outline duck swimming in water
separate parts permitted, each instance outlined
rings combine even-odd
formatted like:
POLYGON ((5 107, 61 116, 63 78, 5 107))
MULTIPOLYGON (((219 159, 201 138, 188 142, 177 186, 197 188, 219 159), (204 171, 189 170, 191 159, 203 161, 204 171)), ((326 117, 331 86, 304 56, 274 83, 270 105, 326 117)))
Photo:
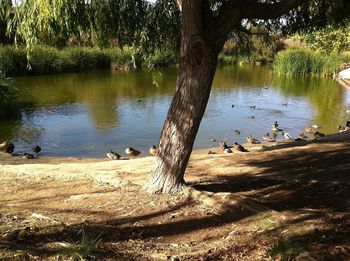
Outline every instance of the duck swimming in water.
POLYGON ((125 151, 128 156, 130 156, 134 157, 138 156, 141 152, 131 147, 127 147, 125 151))
POLYGON ((119 160, 121 157, 122 156, 117 153, 111 150, 109 150, 106 154, 109 159, 114 160, 119 160))

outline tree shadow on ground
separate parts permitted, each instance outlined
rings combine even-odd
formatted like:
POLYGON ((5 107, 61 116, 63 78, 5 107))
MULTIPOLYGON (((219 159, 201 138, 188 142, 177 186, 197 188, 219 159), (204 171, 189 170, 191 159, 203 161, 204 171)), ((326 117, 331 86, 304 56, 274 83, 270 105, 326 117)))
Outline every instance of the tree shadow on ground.
MULTIPOLYGON (((335 260, 345 260, 346 252, 342 252, 341 247, 350 246, 350 224, 349 220, 350 206, 350 186, 349 182, 350 158, 349 143, 343 148, 333 148, 331 142, 323 143, 324 149, 309 153, 298 150, 261 159, 245 158, 240 164, 257 167, 260 171, 254 174, 246 173, 221 175, 208 182, 203 183, 197 182, 190 185, 199 190, 217 193, 228 193, 239 202, 236 206, 229 205, 218 214, 187 216, 182 218, 172 217, 171 213, 185 208, 190 209, 196 205, 198 201, 189 199, 169 208, 137 216, 125 217, 107 217, 102 221, 90 221, 61 226, 57 229, 52 229, 37 231, 31 230, 20 240, 17 235, 12 239, 8 237, 6 242, 0 242, 0 248, 13 251, 24 250, 28 253, 41 256, 52 256, 60 253, 62 249, 58 248, 48 249, 45 245, 55 242, 78 242, 82 236, 78 233, 82 228, 92 235, 101 235, 102 243, 107 246, 101 255, 105 258, 114 258, 118 257, 133 260, 140 258, 140 251, 132 250, 125 252, 125 247, 130 247, 129 243, 141 241, 144 247, 149 247, 144 241, 151 243, 162 237, 170 238, 174 236, 195 233, 205 229, 215 229, 247 219, 271 210, 281 213, 288 212, 297 215, 287 222, 279 224, 273 229, 258 235, 256 240, 265 236, 275 237, 291 226, 302 225, 315 220, 322 220, 322 226, 290 236, 291 240, 305 246, 303 249, 309 249, 314 254, 321 254, 335 260), (256 210, 247 209, 243 210, 239 207, 253 202, 264 207, 256 210), (171 216, 159 222, 154 222, 165 216, 171 216)), ((208 260, 225 259, 237 255, 242 247, 251 248, 253 244, 248 244, 239 246, 235 245, 225 251, 219 250, 207 255, 208 260)), ((138 196, 147 197, 147 193, 139 192, 138 196)), ((134 243, 132 247, 137 248, 134 243)))

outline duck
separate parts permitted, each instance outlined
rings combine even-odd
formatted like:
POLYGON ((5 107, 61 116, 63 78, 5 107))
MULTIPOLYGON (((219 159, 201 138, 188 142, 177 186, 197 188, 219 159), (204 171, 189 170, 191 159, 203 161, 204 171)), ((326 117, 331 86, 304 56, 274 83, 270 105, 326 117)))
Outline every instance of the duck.
POLYGON ((250 144, 260 144, 261 142, 253 137, 254 136, 250 135, 247 137, 247 142, 250 144))
POLYGON ((125 149, 126 154, 129 156, 135 157, 139 155, 141 152, 131 147, 129 147, 125 149))
POLYGON ((283 130, 279 128, 279 125, 277 121, 275 121, 272 126, 271 130, 274 132, 278 132, 283 130))
POLYGON ((339 127, 337 127, 339 131, 339 133, 345 132, 349 130, 350 128, 348 127, 343 127, 339 125, 337 126, 339 127))
POLYGON ((236 106, 233 104, 230 106, 233 108, 236 106))
POLYGON ((231 149, 232 148, 227 148, 223 150, 225 154, 233 153, 231 149))
POLYGON ((236 135, 240 135, 241 134, 239 130, 235 129, 237 130, 234 130, 234 132, 236 135))
POLYGON ((293 139, 291 135, 287 132, 282 132, 282 135, 288 140, 292 140, 293 139))
POLYGON ((327 136, 326 135, 317 131, 314 133, 315 138, 319 138, 327 136))
POLYGON ((208 153, 208 155, 214 154, 218 154, 217 153, 210 150, 208 153))
POLYGON ((0 144, 0 150, 3 151, 7 148, 8 144, 8 143, 9 142, 5 141, 1 143, 0 144))
POLYGON ((106 154, 109 159, 114 160, 119 160, 121 157, 122 156, 112 150, 109 150, 106 154))
POLYGON ((35 154, 37 154, 42 150, 40 146, 38 145, 37 145, 33 147, 32 150, 35 154))
POLYGON ((153 145, 149 150, 150 154, 154 156, 156 156, 157 152, 157 150, 156 146, 153 145))
POLYGON ((266 142, 275 142, 276 140, 274 138, 270 137, 270 135, 271 134, 267 133, 266 134, 262 136, 263 140, 266 142))
POLYGON ((298 137, 299 139, 303 140, 307 140, 308 138, 308 136, 303 132, 301 132, 298 137))
POLYGON ((256 109, 256 105, 252 105, 254 106, 249 106, 249 108, 254 109, 256 109))
POLYGON ((12 154, 14 152, 15 146, 13 143, 9 143, 6 147, 5 152, 9 154, 12 154))
POLYGON ((305 130, 303 130, 307 133, 309 133, 313 134, 317 131, 312 127, 305 127, 305 130))
POLYGON ((219 143, 220 147, 224 150, 228 148, 230 148, 227 144, 227 139, 226 138, 222 139, 219 143))
POLYGON ((241 152, 250 152, 246 149, 240 144, 236 142, 235 142, 233 146, 234 149, 241 152))
POLYGON ((24 153, 22 158, 29 159, 33 159, 36 157, 32 154, 26 153, 24 153))

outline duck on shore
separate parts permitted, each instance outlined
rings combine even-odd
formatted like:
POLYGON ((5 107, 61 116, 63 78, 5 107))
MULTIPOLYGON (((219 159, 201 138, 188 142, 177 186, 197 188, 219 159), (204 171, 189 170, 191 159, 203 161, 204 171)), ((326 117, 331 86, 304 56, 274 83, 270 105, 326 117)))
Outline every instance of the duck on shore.
POLYGON ((41 150, 42 150, 40 146, 38 145, 37 145, 33 147, 32 150, 37 156, 38 152, 39 154, 41 150))
POLYGON ((303 140, 307 140, 308 138, 308 136, 303 132, 301 132, 298 137, 299 139, 303 140))
POLYGON ((150 149, 149 151, 151 155, 156 156, 157 152, 157 150, 156 146, 153 145, 150 149))
POLYGON ((246 138, 248 143, 251 144, 258 144, 262 143, 251 135, 250 135, 246 138))
POLYGON ((314 133, 315 138, 319 138, 327 136, 326 135, 317 131, 314 133))
POLYGON ((233 146, 234 149, 240 152, 250 152, 246 149, 240 144, 236 142, 235 142, 233 146))
POLYGON ((11 154, 14 152, 15 146, 13 143, 9 143, 6 148, 5 151, 6 153, 11 154))
POLYGON ((125 149, 126 154, 129 156, 134 157, 138 156, 141 152, 131 147, 129 147, 125 149))
POLYGON ((291 140, 293 139, 291 135, 292 134, 290 134, 287 132, 282 132, 282 135, 286 138, 284 139, 291 140))
POLYGON ((114 160, 119 160, 121 157, 122 156, 112 150, 109 150, 106 154, 109 159, 114 160))
POLYGON ((273 138, 271 138, 269 133, 266 133, 266 134, 262 136, 263 140, 266 142, 274 142, 277 140, 273 138))
POLYGON ((278 132, 283 130, 279 128, 279 125, 277 121, 275 121, 272 126, 271 130, 274 132, 278 132))

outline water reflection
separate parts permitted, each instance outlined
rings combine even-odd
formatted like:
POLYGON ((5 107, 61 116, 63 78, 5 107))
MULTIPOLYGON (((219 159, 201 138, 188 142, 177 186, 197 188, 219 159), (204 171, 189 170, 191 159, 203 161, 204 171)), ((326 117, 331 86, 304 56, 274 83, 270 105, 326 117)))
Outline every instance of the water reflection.
MULTIPOLYGON (((133 146, 147 153, 149 146, 156 144, 175 88, 177 67, 169 67, 155 73, 145 70, 125 72, 100 71, 85 73, 16 78, 21 86, 22 93, 18 101, 20 105, 16 118, 8 120, 0 120, 0 141, 4 139, 14 139, 19 150, 25 150, 35 143, 41 144, 46 155, 63 156, 104 156, 104 152, 110 148, 122 152, 126 146, 133 146), (157 86, 151 83, 157 78, 157 86)), ((322 80, 309 78, 301 79, 282 78, 272 74, 267 67, 236 67, 224 66, 218 68, 214 81, 214 87, 195 144, 195 148, 204 148, 218 145, 211 142, 211 138, 218 140, 223 137, 227 137, 229 141, 245 142, 245 137, 250 134, 258 137, 270 130, 272 122, 278 119, 281 127, 295 136, 306 126, 316 122, 322 126, 322 132, 331 133, 336 131, 336 126, 346 120, 345 106, 349 104, 350 93, 331 80, 322 80), (233 134, 235 129, 240 130, 240 135, 233 134)))

